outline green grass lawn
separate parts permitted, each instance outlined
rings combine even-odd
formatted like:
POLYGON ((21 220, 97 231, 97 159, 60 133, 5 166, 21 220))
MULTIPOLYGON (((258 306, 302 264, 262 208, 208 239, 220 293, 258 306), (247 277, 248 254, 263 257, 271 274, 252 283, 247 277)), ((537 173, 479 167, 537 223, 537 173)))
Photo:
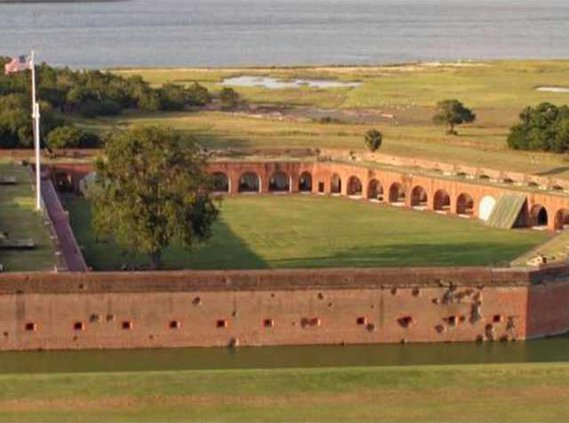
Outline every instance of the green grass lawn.
POLYGON ((380 123, 344 123, 323 124, 310 119, 289 121, 273 117, 261 118, 221 112, 137 114, 116 118, 78 121, 84 126, 104 130, 134 124, 167 124, 196 137, 201 143, 210 148, 308 147, 359 150, 364 149, 362 137, 367 130, 377 127, 385 134, 381 152, 410 157, 418 157, 449 162, 569 178, 569 167, 565 156, 552 154, 510 151, 505 143, 509 128, 516 123, 519 112, 527 106, 546 101, 561 105, 569 102, 569 94, 536 91, 535 87, 551 85, 569 86, 569 61, 498 61, 472 64, 447 64, 442 66, 412 65, 372 67, 237 69, 133 69, 115 71, 125 75, 140 74, 155 85, 167 82, 187 84, 197 80, 215 92, 220 89, 220 82, 227 77, 239 75, 264 75, 285 78, 325 78, 362 81, 362 86, 351 89, 300 89, 272 90, 261 88, 236 88, 248 103, 285 107, 336 110, 357 114, 363 111, 392 114, 396 120, 385 120, 380 123), (445 98, 457 98, 476 111, 477 122, 458 129, 459 137, 445 136, 445 129, 432 124, 435 104, 445 98))
POLYGON ((119 69, 113 71, 124 76, 141 75, 155 86, 169 82, 181 84, 190 84, 197 81, 215 92, 221 89, 220 83, 226 78, 243 75, 258 76, 270 76, 287 80, 299 78, 312 79, 327 79, 362 82, 361 86, 354 88, 319 89, 313 88, 274 90, 255 87, 240 87, 236 88, 247 101, 258 103, 305 105, 323 108, 348 108, 406 106, 433 106, 438 99, 450 97, 460 98, 474 108, 508 110, 511 117, 517 109, 543 101, 567 102, 567 94, 541 92, 534 89, 539 86, 569 86, 569 60, 545 60, 540 61, 495 61, 476 63, 445 63, 434 66, 429 64, 374 67, 319 67, 215 69, 207 68, 195 68, 177 69, 173 68, 119 69))
POLYGON ((51 270, 56 262, 53 246, 47 229, 44 223, 43 215, 35 210, 35 193, 32 189, 33 182, 28 168, 20 165, 3 162, 0 165, 0 175, 17 177, 17 185, 6 185, 0 186, 0 231, 8 233, 9 237, 18 239, 23 238, 32 238, 36 244, 36 248, 32 250, 21 251, 11 250, 0 250, 0 262, 4 267, 5 271, 24 271, 51 270))
POLYGON ((0 421, 394 421, 567 421, 569 417, 569 364, 508 364, 502 365, 476 365, 260 370, 175 371, 167 372, 0 375, 0 421))
MULTIPOLYGON (((190 253, 177 248, 170 248, 163 254, 167 268, 223 269, 274 268, 358 267, 393 266, 433 266, 505 264, 519 255, 543 242, 550 236, 546 233, 530 230, 498 230, 486 227, 479 221, 409 210, 349 199, 299 195, 275 195, 269 196, 243 195, 224 199, 221 205, 221 218, 215 227, 212 240, 190 253)), ((98 270, 118 269, 123 263, 144 263, 144 257, 121 255, 118 248, 112 244, 96 243, 90 227, 90 209, 86 199, 70 197, 67 204, 71 217, 71 222, 79 242, 83 246, 87 262, 98 270)))

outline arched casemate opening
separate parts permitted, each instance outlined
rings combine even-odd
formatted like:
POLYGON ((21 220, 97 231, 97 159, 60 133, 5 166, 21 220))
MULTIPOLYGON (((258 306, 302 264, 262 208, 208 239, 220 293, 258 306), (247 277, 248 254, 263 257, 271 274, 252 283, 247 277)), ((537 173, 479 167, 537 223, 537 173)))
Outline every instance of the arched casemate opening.
POLYGON ((389 195, 389 202, 393 204, 400 204, 405 203, 406 194, 405 192, 405 188, 399 183, 395 182, 390 186, 389 195))
POLYGON ((239 187, 238 191, 243 193, 252 192, 260 192, 260 186, 261 186, 259 177, 256 173, 252 172, 247 172, 242 175, 239 180, 239 187))
POLYGON ((412 189, 411 194, 411 206, 414 207, 427 207, 428 199, 428 197, 425 189, 421 186, 416 186, 412 189))
POLYGON ((458 196, 457 200, 456 213, 459 215, 472 216, 474 213, 474 201, 472 197, 467 193, 462 193, 458 196))
POLYGON ((569 228, 569 209, 563 208, 559 210, 558 210, 555 216, 555 229, 558 230, 564 230, 568 228, 569 228))
POLYGON ((269 179, 269 192, 290 192, 290 178, 285 172, 279 171, 274 172, 269 179))
POLYGON ((55 183, 56 189, 60 192, 73 192, 73 180, 71 174, 64 172, 59 171, 55 173, 53 178, 55 183))
POLYGON ((216 193, 228 193, 230 190, 230 185, 228 175, 222 172, 215 172, 211 175, 212 187, 212 191, 216 193))
POLYGON ((448 212, 450 211, 451 203, 450 196, 446 190, 441 189, 436 191, 434 198, 434 210, 439 211, 448 212))
POLYGON ((496 204, 496 200, 494 197, 490 196, 484 196, 481 200, 479 206, 479 218, 483 221, 488 221, 493 211, 496 204))
POLYGON ((331 179, 331 193, 334 194, 340 194, 341 192, 342 186, 342 182, 340 176, 337 174, 333 174, 332 178, 331 179))
POLYGON ((300 175, 299 182, 299 191, 302 192, 311 192, 312 190, 312 175, 308 172, 304 172, 300 175))
POLYGON ((350 196, 359 196, 363 195, 363 188, 360 179, 354 176, 351 176, 348 181, 348 187, 347 194, 350 196))
POLYGON ((384 201, 384 190, 382 185, 377 179, 373 179, 369 182, 368 187, 368 198, 371 200, 384 201))
POLYGON ((548 225, 549 220, 547 210, 541 204, 536 204, 531 208, 530 213, 530 225, 533 227, 543 227, 548 225))

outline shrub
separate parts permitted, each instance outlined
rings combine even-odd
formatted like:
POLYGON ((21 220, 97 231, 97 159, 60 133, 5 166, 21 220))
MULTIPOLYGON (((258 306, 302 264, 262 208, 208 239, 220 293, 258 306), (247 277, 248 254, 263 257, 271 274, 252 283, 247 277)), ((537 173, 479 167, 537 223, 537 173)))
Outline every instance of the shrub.
POLYGON ((240 99, 238 94, 235 90, 231 88, 225 87, 220 92, 219 96, 222 109, 227 110, 234 109, 238 104, 240 99))
POLYGON ((520 122, 511 128, 507 140, 508 146, 513 149, 524 150, 533 150, 559 152, 560 153, 569 151, 569 107, 565 106, 559 107, 549 103, 543 103, 534 108, 528 106, 520 113, 519 118, 520 122))
POLYGON ((366 146, 371 152, 375 152, 380 148, 382 144, 383 136, 381 132, 375 129, 371 129, 365 134, 364 138, 364 142, 366 146))

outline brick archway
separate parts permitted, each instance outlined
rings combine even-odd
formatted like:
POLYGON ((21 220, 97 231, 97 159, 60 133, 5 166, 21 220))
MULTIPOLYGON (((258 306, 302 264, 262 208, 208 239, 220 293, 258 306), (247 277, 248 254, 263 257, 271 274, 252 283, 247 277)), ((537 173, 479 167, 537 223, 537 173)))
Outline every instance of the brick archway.
POLYGON ((211 174, 212 186, 212 191, 215 193, 226 193, 230 192, 230 182, 227 174, 223 172, 215 172, 211 174))
POLYGON ((331 178, 331 183, 330 192, 333 194, 341 194, 342 190, 342 181, 340 177, 337 173, 334 173, 331 178))
POLYGON ((367 198, 371 200, 384 201, 384 191, 383 186, 379 180, 377 179, 373 179, 369 182, 368 187, 367 194, 367 198))
POLYGON ((546 208, 540 204, 536 204, 531 207, 530 212, 530 226, 534 227, 538 227, 547 226, 549 222, 549 216, 546 208))
POLYGON ((57 190, 61 192, 71 192, 74 190, 72 174, 67 172, 62 171, 54 172, 53 178, 57 190))
POLYGON ((413 188, 411 192, 411 206, 414 207, 427 207, 428 200, 428 196, 426 191, 422 186, 418 185, 413 188))
POLYGON ((298 188, 300 192, 311 192, 313 188, 312 187, 313 182, 311 173, 306 171, 300 175, 299 180, 299 186, 298 188))
POLYGON ((450 196, 447 191, 443 189, 436 190, 434 197, 434 203, 433 207, 435 211, 440 211, 449 212, 451 208, 451 201, 450 196))
POLYGON ((406 195, 405 189, 403 185, 402 184, 398 182, 394 182, 390 187, 389 192, 389 202, 393 204, 403 204, 405 203, 406 195))
POLYGON ((563 230, 569 227, 569 208, 564 208, 560 209, 556 212, 554 225, 556 230, 563 230))
POLYGON ((260 178, 257 173, 253 172, 246 172, 239 177, 238 191, 241 193, 254 192, 260 192, 261 188, 261 183, 260 178))
POLYGON ((347 193, 347 195, 352 196, 359 196, 363 195, 363 187, 361 182, 360 179, 355 176, 351 176, 348 180, 347 193))
POLYGON ((290 178, 288 174, 282 171, 276 171, 269 177, 269 183, 268 188, 269 192, 290 192, 290 178))
POLYGON ((471 195, 467 193, 462 193, 457 197, 456 212, 458 215, 469 216, 474 216, 474 201, 471 195))

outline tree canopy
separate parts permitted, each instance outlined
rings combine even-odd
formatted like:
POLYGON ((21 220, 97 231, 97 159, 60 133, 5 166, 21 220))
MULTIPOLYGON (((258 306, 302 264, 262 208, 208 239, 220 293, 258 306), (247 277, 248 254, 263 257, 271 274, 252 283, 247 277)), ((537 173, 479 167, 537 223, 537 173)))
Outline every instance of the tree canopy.
POLYGON ((436 106, 437 112, 433 118, 433 122, 436 124, 442 124, 447 125, 447 134, 452 135, 456 135, 455 125, 461 125, 461 124, 474 122, 476 118, 476 115, 459 101, 455 99, 449 99, 438 102, 436 106))
POLYGON ((569 151, 569 106, 563 106, 559 107, 548 102, 539 104, 536 108, 530 107, 525 108, 519 115, 519 123, 511 128, 507 141, 510 148, 522 150, 536 150, 558 152, 565 152, 569 151))
POLYGON ((364 142, 366 146, 371 152, 375 152, 380 148, 382 144, 383 136, 381 132, 376 129, 371 129, 365 134, 364 138, 364 142))
POLYGON ((178 245, 190 249, 193 245, 210 237, 212 225, 218 216, 218 210, 209 192, 211 178, 204 172, 205 157, 195 142, 182 136, 174 130, 160 127, 135 127, 127 131, 115 133, 106 143, 103 158, 98 160, 96 166, 97 176, 94 183, 87 190, 87 196, 92 200, 93 226, 96 234, 103 239, 112 240, 127 251, 148 254, 152 268, 159 268, 162 263, 162 251, 170 245, 178 245))
MULTIPOLYGON (((52 130, 59 126, 68 125, 65 121, 66 116, 79 116, 88 118, 117 115, 126 109, 147 111, 182 110, 188 107, 203 106, 212 100, 207 88, 195 83, 187 87, 170 83, 158 88, 153 87, 140 76, 125 77, 107 72, 96 70, 84 70, 78 71, 67 68, 53 68, 44 63, 36 67, 38 84, 38 97, 41 101, 42 109, 42 140, 52 130)), ((26 147, 31 145, 31 88, 29 71, 8 75, 0 74, 0 148, 26 147)), ((0 66, 8 62, 9 58, 0 57, 0 66)))
POLYGON ((228 110, 235 108, 239 103, 239 94, 232 88, 226 87, 221 90, 219 96, 221 105, 221 109, 228 110))

